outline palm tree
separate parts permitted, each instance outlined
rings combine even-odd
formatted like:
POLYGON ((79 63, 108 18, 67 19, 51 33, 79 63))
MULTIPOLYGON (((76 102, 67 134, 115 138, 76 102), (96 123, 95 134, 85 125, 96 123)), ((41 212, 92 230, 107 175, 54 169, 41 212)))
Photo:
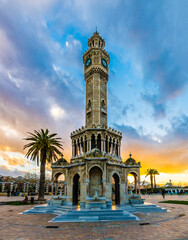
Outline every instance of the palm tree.
POLYGON ((146 176, 144 177, 150 176, 151 187, 151 191, 153 191, 153 177, 154 171, 153 170, 155 169, 147 169, 146 174, 146 176))
POLYGON ((23 149, 29 148, 27 154, 26 152, 26 157, 30 157, 31 160, 36 161, 39 166, 39 160, 41 164, 40 167, 40 180, 39 185, 38 200, 44 200, 44 192, 45 176, 45 172, 46 162, 51 163, 59 157, 56 156, 61 154, 60 149, 64 150, 63 149, 62 145, 59 140, 62 139, 56 137, 57 133, 50 134, 48 129, 44 130, 42 129, 38 131, 34 130, 34 133, 28 132, 29 136, 27 138, 23 139, 31 142, 27 144, 25 144, 23 149))
POLYGON ((156 179, 155 175, 159 175, 159 173, 157 169, 153 169, 153 173, 154 181, 154 186, 156 189, 156 179))

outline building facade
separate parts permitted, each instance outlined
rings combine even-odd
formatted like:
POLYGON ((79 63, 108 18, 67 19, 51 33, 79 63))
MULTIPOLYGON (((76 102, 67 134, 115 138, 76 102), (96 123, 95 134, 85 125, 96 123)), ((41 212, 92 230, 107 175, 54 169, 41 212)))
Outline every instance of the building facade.
POLYGON ((88 48, 83 55, 84 73, 86 85, 85 125, 71 133, 72 147, 72 157, 69 163, 63 157, 54 163, 52 165, 52 178, 55 189, 55 193, 57 196, 58 188, 58 179, 63 173, 64 177, 63 194, 64 204, 73 205, 88 203, 88 199, 102 199, 104 203, 114 201, 115 204, 128 204, 133 196, 128 192, 128 175, 131 174, 134 176, 135 192, 134 198, 139 195, 140 190, 139 186, 140 180, 140 163, 135 161, 130 154, 130 158, 128 158, 126 162, 123 162, 121 156, 121 147, 122 133, 107 126, 107 86, 109 69, 110 57, 108 53, 104 48, 105 46, 105 42, 97 31, 88 41, 88 48))

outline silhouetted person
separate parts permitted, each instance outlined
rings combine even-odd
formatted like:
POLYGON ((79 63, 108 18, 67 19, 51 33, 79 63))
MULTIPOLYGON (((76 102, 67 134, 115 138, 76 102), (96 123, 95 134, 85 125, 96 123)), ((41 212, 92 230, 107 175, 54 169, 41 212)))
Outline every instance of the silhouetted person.
POLYGON ((28 201, 28 196, 25 196, 25 199, 21 202, 23 203, 27 203, 28 201))
POLYGON ((165 189, 162 189, 162 194, 164 200, 165 197, 165 189))
POLYGON ((8 189, 7 192, 7 197, 10 197, 10 189, 8 189))

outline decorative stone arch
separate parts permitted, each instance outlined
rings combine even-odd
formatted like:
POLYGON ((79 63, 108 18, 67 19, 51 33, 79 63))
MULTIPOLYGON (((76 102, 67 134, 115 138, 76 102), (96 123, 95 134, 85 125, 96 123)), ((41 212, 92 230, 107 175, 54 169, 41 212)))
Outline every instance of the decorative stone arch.
POLYGON ((73 185, 73 179, 76 174, 78 174, 80 177, 80 181, 81 179, 81 173, 78 171, 73 171, 75 172, 71 173, 71 182, 73 185))
POLYGON ((92 165, 88 170, 88 174, 93 167, 97 167, 101 169, 99 170, 101 170, 103 174, 103 169, 100 165, 96 164, 92 165))
POLYGON ((134 175, 134 174, 138 176, 139 176, 139 170, 138 172, 135 170, 130 170, 132 169, 128 170, 127 175, 127 177, 129 173, 130 174, 134 175))
POLYGON ((129 174, 133 175, 134 179, 134 188, 135 194, 140 194, 140 191, 139 178, 140 177, 139 170, 137 172, 134 168, 134 170, 130 169, 127 173, 126 179, 127 183, 127 187, 126 192, 128 195, 128 176, 129 174))
POLYGON ((114 174, 117 174, 120 180, 121 183, 121 178, 119 172, 116 170, 112 171, 112 172, 110 176, 110 180, 112 178, 114 174))
POLYGON ((97 192, 97 194, 99 197, 103 196, 103 171, 101 167, 96 164, 89 168, 89 172, 88 170, 89 176, 89 196, 93 197, 97 192))
POLYGON ((75 172, 77 173, 73 174, 72 181, 72 201, 73 205, 77 205, 78 204, 80 199, 79 200, 80 196, 80 178, 81 178, 79 173, 75 172))
POLYGON ((65 177, 65 182, 66 180, 66 174, 63 170, 63 172, 57 171, 59 172, 55 172, 53 175, 52 179, 54 182, 58 182, 57 181, 59 177, 59 176, 63 174, 65 177))
POLYGON ((112 192, 112 202, 113 200, 115 204, 118 205, 120 204, 120 185, 121 179, 119 173, 117 171, 113 171, 111 175, 112 192))

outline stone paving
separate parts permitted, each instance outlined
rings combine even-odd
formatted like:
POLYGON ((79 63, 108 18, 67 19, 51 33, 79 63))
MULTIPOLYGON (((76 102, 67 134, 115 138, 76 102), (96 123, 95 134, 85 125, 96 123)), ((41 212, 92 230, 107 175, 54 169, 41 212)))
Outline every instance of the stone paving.
MULTIPOLYGON (((30 208, 30 205, 22 206, 18 206, 0 205, 0 240, 12 240, 10 239, 19 240, 54 239, 89 240, 122 240, 126 239, 131 240, 137 239, 146 240, 159 239, 163 240, 170 239, 183 240, 188 239, 188 205, 181 205, 157 203, 162 200, 161 195, 145 195, 144 197, 147 202, 154 203, 166 208, 170 211, 166 213, 149 213, 145 214, 141 213, 136 214, 143 220, 139 222, 108 222, 86 223, 49 223, 48 221, 52 219, 55 215, 47 214, 24 215, 19 213, 30 208), (47 226, 57 226, 60 228, 47 228, 47 226), (146 225, 139 225, 141 224, 148 224, 146 225)), ((165 200, 175 199, 180 200, 188 200, 188 196, 166 196, 165 200)), ((4 201, 1 196, 0 198, 0 202, 4 201)), ((8 199, 12 199, 16 197, 12 197, 8 199)), ((17 196, 15 200, 19 200, 17 196)))

